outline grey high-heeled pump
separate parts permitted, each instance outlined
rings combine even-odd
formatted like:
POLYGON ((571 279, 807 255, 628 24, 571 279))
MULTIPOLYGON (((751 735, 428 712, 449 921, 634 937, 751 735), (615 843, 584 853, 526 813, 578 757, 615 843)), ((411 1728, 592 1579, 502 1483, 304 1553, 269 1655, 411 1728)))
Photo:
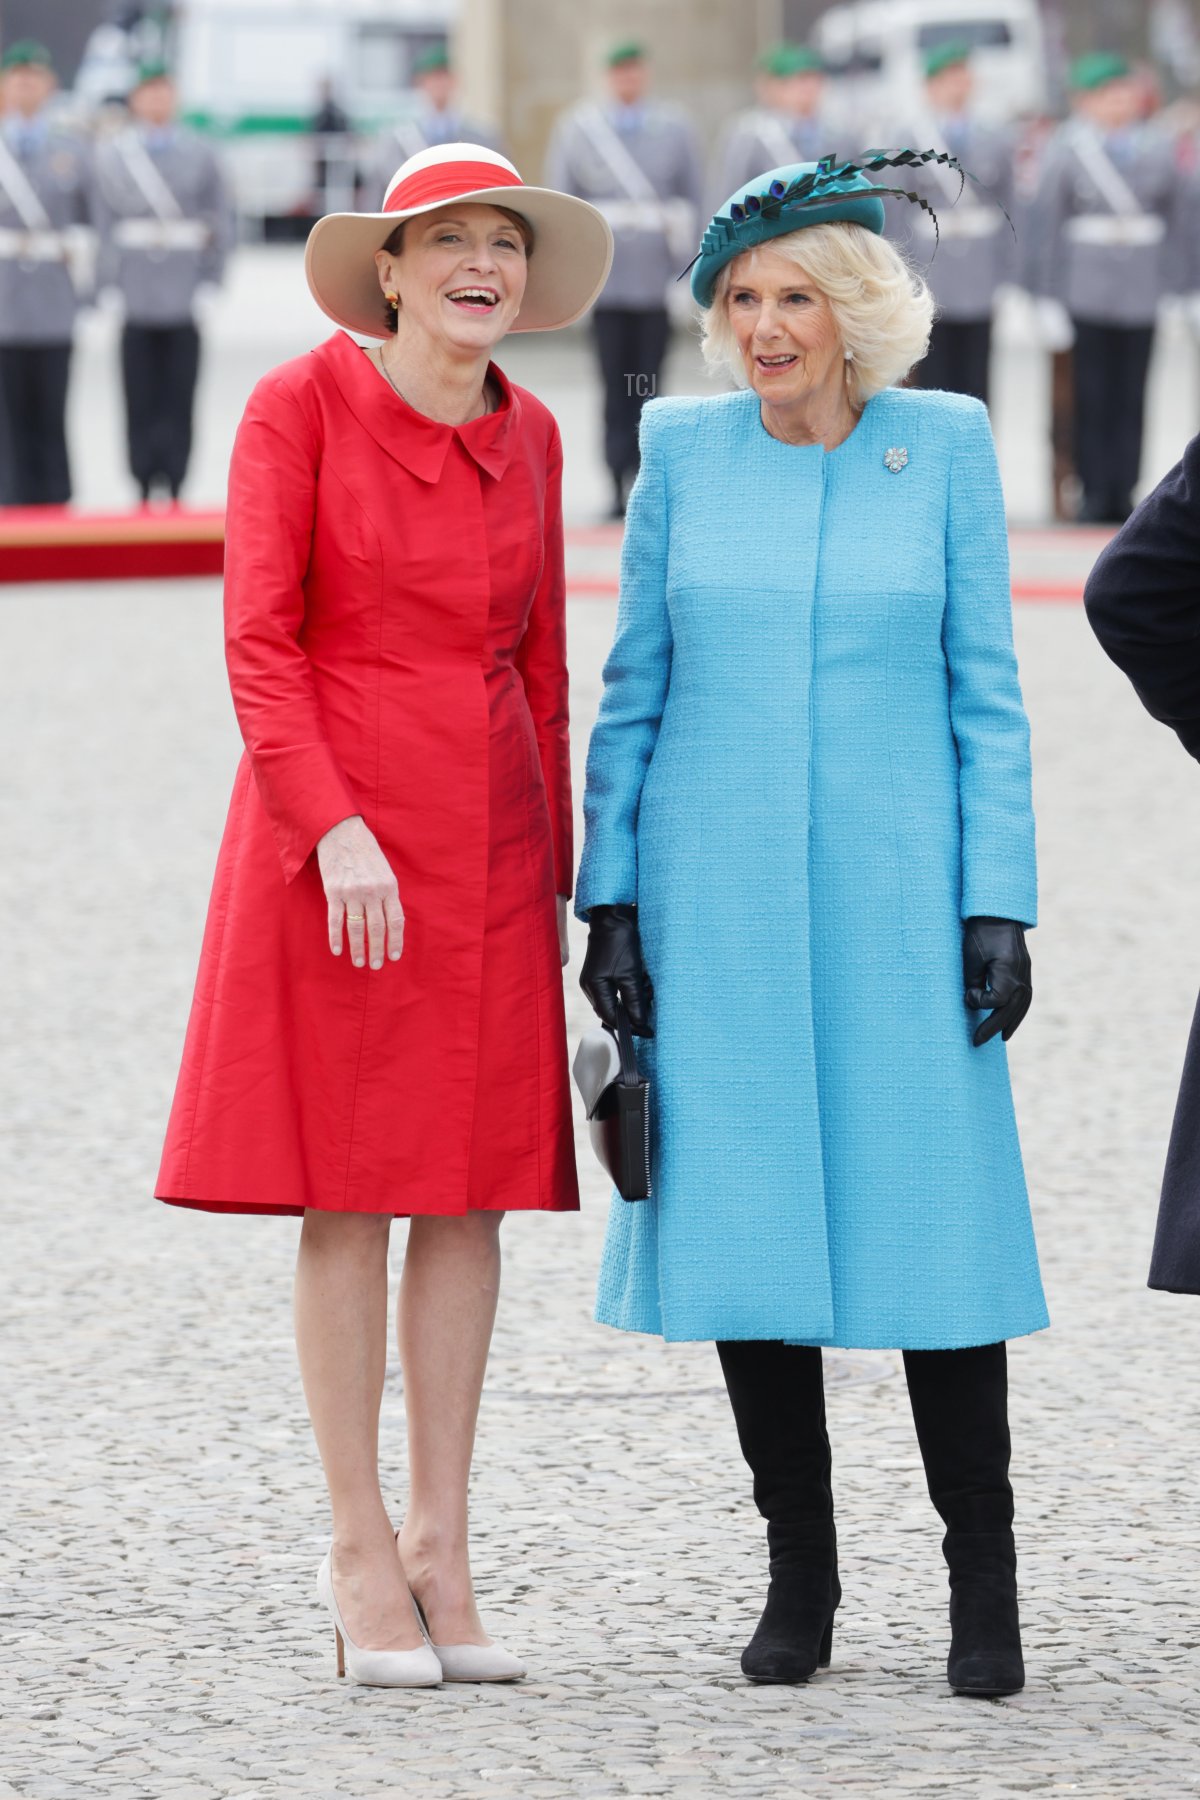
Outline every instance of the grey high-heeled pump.
POLYGON ((347 1673, 360 1684, 388 1687, 425 1687, 439 1684, 443 1678, 441 1662, 431 1647, 422 1624, 423 1643, 414 1649, 405 1651, 364 1649, 354 1643, 346 1629, 334 1591, 332 1577, 332 1553, 330 1549, 320 1566, 317 1577, 317 1596, 330 1612, 335 1630, 338 1676, 342 1677, 347 1673))

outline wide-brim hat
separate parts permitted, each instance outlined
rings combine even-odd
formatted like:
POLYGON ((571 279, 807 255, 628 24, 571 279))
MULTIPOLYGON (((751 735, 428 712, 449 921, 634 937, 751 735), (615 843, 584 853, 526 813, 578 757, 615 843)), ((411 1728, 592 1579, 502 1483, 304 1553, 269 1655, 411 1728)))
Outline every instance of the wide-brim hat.
POLYGON ((857 168, 809 162, 785 165, 766 171, 738 190, 718 209, 702 237, 699 254, 691 268, 691 292, 703 308, 712 304, 715 283, 722 268, 742 251, 809 226, 840 221, 860 225, 878 235, 884 231, 885 209, 878 188, 857 168))
POLYGON ((596 301, 606 281, 613 255, 613 234, 604 216, 587 202, 555 190, 525 185, 513 164, 496 151, 478 144, 458 142, 427 149, 408 159, 391 178, 379 213, 331 213, 314 224, 306 244, 305 269, 309 287, 320 308, 338 324, 359 334, 383 338, 389 335, 374 257, 402 221, 457 202, 495 205, 517 213, 529 223, 533 236, 525 293, 512 331, 552 330, 572 324, 596 301))

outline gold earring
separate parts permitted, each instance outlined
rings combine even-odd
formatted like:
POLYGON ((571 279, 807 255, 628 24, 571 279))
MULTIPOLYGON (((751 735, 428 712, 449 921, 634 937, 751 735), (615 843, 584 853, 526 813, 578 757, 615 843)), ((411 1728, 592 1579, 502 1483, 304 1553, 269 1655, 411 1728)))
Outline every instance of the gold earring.
POLYGON ((393 292, 385 292, 385 298, 393 310, 398 310, 398 294, 393 292))

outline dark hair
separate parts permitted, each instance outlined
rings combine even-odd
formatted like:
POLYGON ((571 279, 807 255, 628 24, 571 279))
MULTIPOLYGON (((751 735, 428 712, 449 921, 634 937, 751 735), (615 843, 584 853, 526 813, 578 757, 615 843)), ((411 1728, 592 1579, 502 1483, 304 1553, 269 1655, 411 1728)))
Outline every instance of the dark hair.
MULTIPOLYGON (((526 261, 533 253, 535 240, 532 226, 524 216, 503 206, 495 206, 495 210, 499 211, 517 227, 525 247, 526 261)), ((403 253, 404 232, 409 220, 403 220, 396 227, 381 247, 390 255, 399 256, 403 253)), ((385 299, 384 304, 385 323, 389 331, 394 333, 398 326, 398 309, 385 299)))

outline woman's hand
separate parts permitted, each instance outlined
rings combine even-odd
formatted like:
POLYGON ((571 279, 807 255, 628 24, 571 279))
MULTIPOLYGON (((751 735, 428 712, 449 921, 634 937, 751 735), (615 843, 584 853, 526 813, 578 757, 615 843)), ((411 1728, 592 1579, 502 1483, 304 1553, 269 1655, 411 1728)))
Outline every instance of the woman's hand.
POLYGON ((653 1037, 649 1019, 654 993, 642 960, 636 906, 624 904, 594 906, 588 911, 589 939, 579 985, 601 1021, 615 1031, 617 1024, 616 1006, 618 995, 624 1004, 633 1032, 642 1037, 653 1037))
POLYGON ((965 920, 963 940, 964 996, 966 1008, 977 1011, 990 1010, 990 1016, 979 1025, 973 1036, 974 1046, 982 1046, 1001 1031, 1007 1043, 1026 1016, 1032 999, 1031 964, 1021 923, 993 917, 977 917, 965 920))
POLYGON ((557 918, 561 965, 566 968, 569 960, 568 917, 569 901, 567 897, 558 894, 557 899, 557 918))
POLYGON ((403 948, 404 915, 394 874, 375 837, 360 815, 344 819, 323 835, 316 846, 319 867, 328 904, 328 931, 330 950, 336 955, 341 954, 344 925, 354 965, 363 966, 368 948, 371 968, 382 968, 385 954, 391 960, 398 960, 403 948))

